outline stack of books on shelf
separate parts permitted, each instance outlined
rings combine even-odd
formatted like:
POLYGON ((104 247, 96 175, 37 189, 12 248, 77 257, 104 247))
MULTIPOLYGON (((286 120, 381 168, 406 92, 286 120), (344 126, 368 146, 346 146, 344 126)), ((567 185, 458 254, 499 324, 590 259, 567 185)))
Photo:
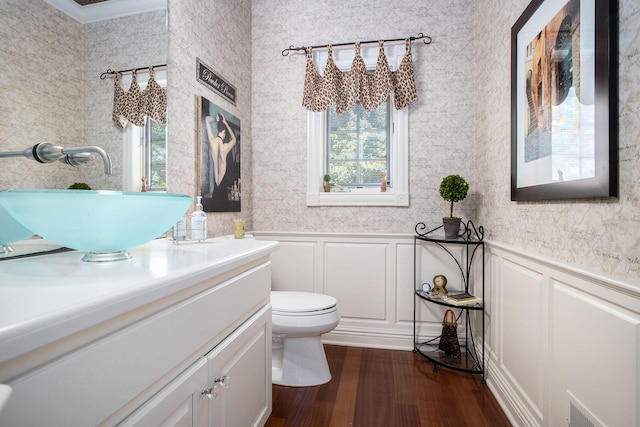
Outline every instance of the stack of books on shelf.
POLYGON ((482 298, 478 297, 466 292, 460 293, 449 293, 444 299, 447 303, 458 306, 481 304, 482 302, 482 298))

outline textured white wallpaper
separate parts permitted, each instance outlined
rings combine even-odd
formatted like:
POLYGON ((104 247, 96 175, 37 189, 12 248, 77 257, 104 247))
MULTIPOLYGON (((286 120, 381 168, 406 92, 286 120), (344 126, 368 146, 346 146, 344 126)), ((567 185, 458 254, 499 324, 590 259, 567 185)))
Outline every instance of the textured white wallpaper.
POLYGON ((482 194, 479 205, 479 216, 491 239, 512 245, 525 252, 531 252, 590 270, 640 283, 640 172, 638 167, 640 159, 640 36, 637 23, 640 19, 640 3, 635 0, 619 0, 620 27, 619 56, 619 198, 611 200, 590 200, 543 202, 510 202, 510 28, 529 2, 525 0, 508 3, 497 0, 482 0, 474 3, 476 54, 474 60, 476 115, 475 123, 478 182, 482 194))
MULTIPOLYGON (((83 45, 82 25, 40 0, 0 1, 0 151, 21 151, 40 142, 76 146, 82 143, 83 91, 82 53, 83 45)), ((58 162, 44 165, 23 157, 13 158, 0 158, 0 188, 53 188, 66 187, 80 178, 80 171, 58 162)))
POLYGON ((442 2, 431 0, 411 4, 398 0, 359 0, 355 1, 325 0, 310 2, 253 0, 253 56, 252 61, 253 83, 253 192, 254 224, 256 229, 268 231, 383 232, 411 233, 417 222, 423 221, 429 225, 438 225, 448 213, 447 204, 438 195, 438 187, 444 176, 454 173, 462 174, 470 184, 470 196, 454 209, 465 218, 476 220, 474 212, 479 189, 474 167, 474 78, 473 1, 452 1, 444 8, 442 2), (419 100, 409 107, 409 163, 410 207, 306 207, 306 171, 307 111, 301 106, 305 66, 305 56, 297 53, 284 58, 280 52, 290 45, 300 46, 406 37, 421 32, 431 36, 434 42, 428 46, 419 41, 413 42, 412 51, 419 100))
POLYGON ((256 229, 285 231, 372 232, 411 232, 416 221, 437 223, 447 208, 437 194, 438 183, 445 174, 460 173, 469 179, 472 195, 461 206, 464 215, 483 225, 490 239, 593 271, 636 281, 640 276, 640 203, 638 161, 640 157, 640 124, 637 98, 640 94, 640 33, 634 24, 640 17, 640 3, 630 0, 620 0, 620 199, 538 202, 510 202, 510 28, 530 1, 522 0, 507 4, 499 0, 432 2, 407 7, 405 2, 375 1, 342 2, 329 0, 310 2, 255 0, 253 16, 254 217, 256 229), (397 37, 422 31, 434 38, 431 46, 413 46, 419 101, 410 107, 410 180, 411 204, 409 208, 332 207, 308 208, 304 205, 306 168, 306 113, 300 104, 303 84, 304 60, 302 55, 280 56, 280 50, 291 45, 307 45, 397 37))
POLYGON ((242 213, 208 213, 209 236, 233 233, 233 219, 243 217, 246 221, 246 228, 251 230, 251 157, 252 153, 251 118, 251 0, 231 0, 211 1, 189 0, 169 0, 169 76, 167 89, 169 126, 168 131, 169 154, 168 169, 168 184, 170 192, 187 194, 195 197, 197 192, 196 181, 197 115, 196 104, 197 96, 203 96, 230 112, 241 120, 242 145, 241 149, 242 213), (216 71, 237 88, 236 106, 230 103, 196 80, 196 57, 200 59, 216 71))

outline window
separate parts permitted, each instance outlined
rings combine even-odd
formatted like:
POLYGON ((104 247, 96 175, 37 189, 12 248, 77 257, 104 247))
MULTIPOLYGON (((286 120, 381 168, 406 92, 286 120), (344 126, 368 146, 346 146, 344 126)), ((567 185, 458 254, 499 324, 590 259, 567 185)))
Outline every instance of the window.
MULTIPOLYGON (((140 191, 143 176, 147 186, 147 191, 166 191, 167 185, 167 156, 166 135, 167 127, 156 123, 145 116, 145 124, 141 127, 127 125, 125 129, 123 172, 123 187, 125 191, 140 191)), ((166 70, 157 70, 155 74, 155 79, 162 87, 166 87, 166 70)), ((138 81, 142 90, 146 87, 148 76, 147 71, 138 72, 138 81)), ((123 86, 127 87, 130 83, 130 75, 125 75, 122 81, 123 86)))
MULTIPOLYGON (((358 102, 353 109, 344 114, 337 114, 334 106, 330 107, 327 116, 327 139, 325 171, 331 175, 332 181, 344 187, 375 186, 380 186, 383 173, 387 174, 389 170, 389 148, 391 123, 389 114, 390 100, 388 99, 377 109, 368 113, 358 102)), ((392 183, 388 182, 391 188, 392 183)))
POLYGON ((159 125, 145 116, 145 124, 141 127, 128 125, 125 130, 125 150, 123 171, 124 187, 125 191, 132 191, 136 192, 141 190, 142 177, 145 177, 147 191, 166 191, 167 184, 166 169, 167 156, 166 141, 166 126, 159 125))
MULTIPOLYGON (((408 109, 396 110, 393 106, 392 100, 388 99, 381 107, 369 113, 358 104, 350 111, 342 115, 337 114, 334 107, 319 113, 308 111, 308 127, 307 206, 409 206, 408 181, 408 109), (328 172, 332 177, 332 181, 340 185, 328 193, 322 189, 323 177, 328 172), (386 192, 381 192, 381 175, 385 171, 388 183, 386 192)), ((338 50, 334 46, 334 58, 337 66, 344 71, 350 68, 354 53, 353 47, 338 50)), ((397 68, 404 55, 405 48, 403 43, 398 45, 386 45, 385 50, 390 66, 397 68)), ((374 69, 378 54, 378 46, 361 46, 361 53, 368 68, 374 69)), ((327 51, 314 52, 314 61, 322 66, 326 63, 327 51)))

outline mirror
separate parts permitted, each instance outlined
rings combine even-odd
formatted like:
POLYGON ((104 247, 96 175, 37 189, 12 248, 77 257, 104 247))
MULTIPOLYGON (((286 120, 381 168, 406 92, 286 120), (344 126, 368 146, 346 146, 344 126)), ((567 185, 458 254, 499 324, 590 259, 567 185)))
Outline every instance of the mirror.
MULTIPOLYGON (((113 175, 104 175, 102 161, 98 158, 77 168, 58 162, 42 164, 24 157, 0 158, 0 188, 65 188, 76 182, 85 182, 95 189, 122 190, 126 164, 124 145, 125 132, 112 122, 114 80, 112 76, 100 80, 100 75, 109 69, 120 70, 167 64, 167 25, 166 0, 131 1, 127 0, 91 1, 71 0, 0 0, 0 73, 3 77, 0 83, 0 152, 21 151, 42 141, 65 147, 99 146, 108 153, 112 161, 113 175), (131 11, 130 6, 145 8, 131 11), (81 6, 77 3, 96 3, 81 6)), ((138 74, 138 82, 143 86, 147 79, 146 74, 138 74)), ((120 84, 128 90, 127 79, 120 84)))
MULTIPOLYGON (((0 103, 0 152, 22 151, 42 141, 63 147, 100 146, 111 156, 113 175, 105 175, 100 157, 77 168, 58 162, 42 164, 25 157, 0 158, 0 189, 15 188, 39 188, 64 189, 77 182, 87 183, 94 189, 123 190, 123 180, 131 168, 124 166, 129 159, 125 152, 125 131, 112 122, 114 78, 100 79, 100 75, 109 69, 122 70, 167 63, 167 25, 166 0, 97 0, 36 0, 0 0, 0 103), (77 3, 93 3, 86 6, 77 3)), ((14 245, 15 252, 2 256, 0 260, 44 250, 34 240, 26 240, 14 245)), ((126 90, 132 74, 125 74, 121 86, 126 90)), ((143 87, 149 75, 139 74, 138 81, 143 87)), ((166 79, 166 70, 161 76, 156 72, 156 80, 166 79)))

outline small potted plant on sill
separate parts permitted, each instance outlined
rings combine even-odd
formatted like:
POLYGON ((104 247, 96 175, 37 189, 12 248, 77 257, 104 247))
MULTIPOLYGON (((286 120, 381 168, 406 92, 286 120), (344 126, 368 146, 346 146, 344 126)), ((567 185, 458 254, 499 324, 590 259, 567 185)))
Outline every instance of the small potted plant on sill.
POLYGON ((88 184, 81 182, 76 182, 74 183, 68 187, 68 189, 83 190, 91 190, 91 188, 88 184))
POLYGON ((440 185, 439 192, 441 196, 445 201, 450 202, 450 217, 443 217, 443 223, 446 239, 458 239, 459 233, 461 218, 453 216, 453 209, 454 203, 464 200, 468 193, 469 186, 464 178, 456 174, 444 177, 440 185))
POLYGON ((330 192, 331 190, 331 183, 330 185, 331 178, 330 174, 325 174, 323 177, 323 183, 324 191, 326 192, 330 192))

